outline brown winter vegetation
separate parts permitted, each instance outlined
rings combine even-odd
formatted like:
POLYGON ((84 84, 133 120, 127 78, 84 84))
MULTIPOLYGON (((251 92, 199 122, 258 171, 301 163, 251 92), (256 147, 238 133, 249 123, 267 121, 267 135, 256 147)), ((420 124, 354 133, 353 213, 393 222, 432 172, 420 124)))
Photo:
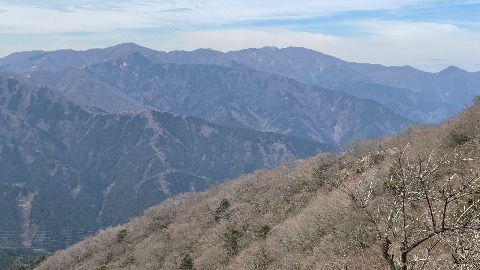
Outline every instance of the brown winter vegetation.
POLYGON ((57 252, 36 269, 285 269, 480 269, 480 182, 479 178, 480 126, 480 100, 476 99, 472 107, 468 108, 456 118, 438 126, 411 128, 398 136, 355 143, 343 154, 322 154, 303 161, 286 164, 274 170, 260 171, 223 184, 205 192, 178 196, 148 210, 145 214, 120 227, 109 228, 65 250, 57 252))

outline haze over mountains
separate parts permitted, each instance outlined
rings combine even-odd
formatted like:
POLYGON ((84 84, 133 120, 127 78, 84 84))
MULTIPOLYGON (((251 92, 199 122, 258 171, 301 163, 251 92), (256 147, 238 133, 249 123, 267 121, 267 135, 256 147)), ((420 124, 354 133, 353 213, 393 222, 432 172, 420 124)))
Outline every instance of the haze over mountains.
POLYGON ((350 63, 337 58, 308 49, 292 47, 281 49, 270 47, 258 49, 249 49, 224 53, 218 51, 203 49, 188 52, 182 51, 162 52, 156 51, 133 44, 121 44, 107 49, 95 49, 79 52, 68 50, 49 52, 26 52, 13 54, 0 60, 0 70, 9 70, 17 72, 25 72, 35 70, 60 71, 67 67, 75 67, 86 66, 107 61, 114 61, 135 52, 139 53, 155 63, 204 64, 212 64, 244 69, 252 69, 277 74, 306 83, 318 85, 330 89, 346 91, 350 94, 358 97, 372 99, 387 106, 395 112, 418 122, 439 122, 453 115, 470 102, 471 98, 479 93, 480 85, 480 72, 468 72, 455 67, 450 67, 438 73, 423 72, 408 66, 400 67, 386 67, 381 65, 350 63))
POLYGON ((65 228, 80 229, 98 228, 125 222, 145 209, 179 193, 204 190, 212 185, 258 169, 274 167, 286 161, 302 158, 326 151, 333 151, 354 140, 382 137, 397 133, 416 122, 435 123, 450 117, 480 92, 479 73, 471 73, 455 68, 450 68, 438 73, 427 73, 408 67, 386 67, 378 65, 349 63, 321 53, 301 48, 273 48, 249 49, 226 53, 210 50, 159 52, 133 44, 121 44, 110 48, 81 51, 64 50, 52 52, 39 51, 15 53, 0 60, 0 163, 1 211, 11 218, 1 220, 0 230, 19 231, 18 235, 0 239, 5 244, 20 243, 24 246, 43 246, 54 250, 77 239, 67 241, 60 234, 65 228), (60 239, 60 245, 46 245, 48 237, 60 239))
POLYGON ((127 103, 133 106, 128 110, 134 110, 139 104, 160 110, 199 117, 218 124, 235 127, 243 127, 266 132, 274 132, 304 139, 323 142, 334 145, 341 145, 353 139, 377 137, 396 133, 412 122, 407 119, 396 115, 387 108, 369 100, 362 100, 343 93, 300 83, 282 76, 251 70, 236 69, 222 66, 191 64, 154 64, 138 53, 134 53, 124 58, 79 69, 68 69, 58 74, 46 74, 42 72, 28 72, 29 80, 37 84, 48 85, 73 97, 82 96, 86 103, 93 103, 105 110, 125 107, 127 103), (110 93, 116 90, 118 94, 116 101, 110 93), (109 100, 104 107, 97 100, 109 100), (90 86, 89 91, 85 92, 85 86, 90 86), (109 98, 105 98, 103 93, 107 93, 109 98), (112 105, 118 102, 118 106, 112 105))

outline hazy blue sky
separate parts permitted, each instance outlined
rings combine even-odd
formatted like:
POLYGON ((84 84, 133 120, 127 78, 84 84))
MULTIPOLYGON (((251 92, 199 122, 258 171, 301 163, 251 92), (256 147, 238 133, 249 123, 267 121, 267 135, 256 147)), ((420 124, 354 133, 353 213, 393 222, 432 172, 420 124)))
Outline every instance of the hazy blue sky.
POLYGON ((295 46, 307 47, 351 61, 378 63, 388 65, 410 65, 428 71, 437 71, 452 64, 471 71, 480 71, 480 1, 384 0, 242 0, 235 1, 223 0, 192 0, 146 1, 121 0, 117 1, 87 0, 72 1, 54 0, 35 1, 31 0, 0 1, 0 58, 18 50, 52 50, 64 48, 83 49, 111 46, 122 42, 134 42, 147 47, 159 50, 191 50, 199 48, 211 48, 224 51, 253 47, 274 46, 280 47, 295 46))

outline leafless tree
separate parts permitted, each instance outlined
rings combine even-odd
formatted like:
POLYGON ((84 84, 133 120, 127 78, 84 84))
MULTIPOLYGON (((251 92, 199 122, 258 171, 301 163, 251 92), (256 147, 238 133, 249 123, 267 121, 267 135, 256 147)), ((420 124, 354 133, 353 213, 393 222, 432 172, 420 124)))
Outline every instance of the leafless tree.
POLYGON ((439 156, 432 152, 424 156, 412 158, 407 155, 405 150, 391 157, 390 168, 383 173, 377 171, 367 182, 364 178, 353 187, 343 186, 344 189, 352 200, 354 207, 364 212, 368 220, 373 223, 378 235, 382 253, 382 257, 386 260, 391 270, 423 269, 432 267, 436 260, 442 258, 445 267, 445 257, 450 265, 464 269, 473 269, 479 266, 480 260, 478 242, 480 235, 480 184, 478 172, 475 168, 475 158, 466 158, 455 152, 443 156, 439 156), (447 258, 444 254, 450 254, 447 258))

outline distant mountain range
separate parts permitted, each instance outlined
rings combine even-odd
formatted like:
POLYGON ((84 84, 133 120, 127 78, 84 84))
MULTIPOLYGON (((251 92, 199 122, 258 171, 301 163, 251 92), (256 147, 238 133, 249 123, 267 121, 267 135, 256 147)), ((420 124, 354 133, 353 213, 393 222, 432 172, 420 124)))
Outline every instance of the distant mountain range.
POLYGON ((397 133, 410 125, 421 122, 434 123, 450 117, 480 92, 479 73, 470 73, 453 67, 438 73, 427 73, 408 67, 387 67, 376 65, 351 63, 304 48, 263 48, 224 53, 210 50, 159 52, 133 44, 121 44, 110 48, 81 51, 63 50, 51 52, 38 51, 15 53, 0 60, 0 214, 5 217, 0 222, 0 230, 16 231, 20 233, 0 239, 0 246, 19 242, 24 246, 42 246, 54 249, 77 241, 61 234, 66 229, 93 229, 125 222, 145 209, 179 193, 203 190, 212 185, 258 169, 274 167, 286 161, 310 156, 320 152, 337 150, 349 142, 361 139, 382 137, 397 133), (56 246, 48 243, 47 239, 55 239, 56 246))
POLYGON ((0 60, 0 70, 8 70, 16 72, 41 71, 52 71, 57 72, 69 67, 79 67, 122 59, 134 52, 139 53, 154 63, 165 63, 218 65, 230 67, 237 69, 248 69, 277 74, 305 83, 317 85, 330 89, 344 91, 355 96, 374 100, 386 106, 401 115, 418 122, 429 123, 437 123, 449 118, 470 102, 472 98, 480 93, 480 72, 468 72, 453 66, 437 73, 424 72, 408 66, 398 67, 388 67, 380 65, 352 63, 308 49, 292 47, 281 49, 273 47, 267 47, 259 49, 248 49, 224 53, 217 51, 205 49, 196 50, 191 52, 181 51, 163 52, 153 50, 130 43, 126 43, 105 49, 95 49, 84 51, 79 51, 64 50, 52 52, 44 52, 40 51, 16 53, 0 60))
POLYGON ((79 69, 68 68, 59 73, 31 72, 24 74, 32 83, 46 85, 59 90, 75 100, 82 100, 85 104, 94 105, 106 111, 117 112, 121 110, 137 110, 140 106, 171 112, 182 115, 189 115, 202 118, 217 124, 234 127, 243 127, 266 132, 274 132, 308 140, 324 142, 333 145, 341 145, 351 140, 384 136, 398 132, 413 122, 394 113, 384 106, 370 100, 359 99, 345 93, 305 84, 277 75, 263 72, 213 65, 187 64, 154 64, 139 53, 133 53, 124 58, 93 65, 79 69))

